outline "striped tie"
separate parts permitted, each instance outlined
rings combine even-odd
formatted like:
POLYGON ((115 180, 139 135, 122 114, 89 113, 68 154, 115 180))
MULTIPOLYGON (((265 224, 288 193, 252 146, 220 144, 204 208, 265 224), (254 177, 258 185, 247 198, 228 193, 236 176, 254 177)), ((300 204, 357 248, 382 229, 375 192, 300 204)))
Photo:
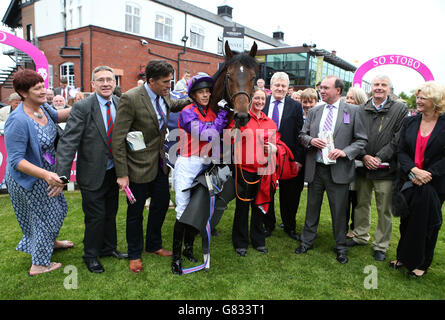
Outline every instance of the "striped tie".
POLYGON ((279 112, 278 105, 280 104, 280 100, 275 100, 274 103, 274 107, 272 116, 272 120, 276 123, 278 129, 279 127, 279 112))
POLYGON ((333 105, 328 105, 326 106, 330 109, 329 110, 328 114, 325 120, 325 122, 323 127, 323 131, 330 131, 332 130, 333 114, 333 105))
POLYGON ((161 119, 159 125, 160 123, 160 128, 162 131, 162 129, 167 122, 167 120, 165 114, 162 109, 159 102, 160 97, 161 96, 157 95, 155 100, 156 104, 156 108, 159 115, 160 115, 161 119))
POLYGON ((107 139, 109 151, 109 158, 112 159, 112 132, 114 125, 111 112, 111 102, 109 101, 107 101, 105 105, 106 105, 107 109, 106 117, 107 119, 107 139))

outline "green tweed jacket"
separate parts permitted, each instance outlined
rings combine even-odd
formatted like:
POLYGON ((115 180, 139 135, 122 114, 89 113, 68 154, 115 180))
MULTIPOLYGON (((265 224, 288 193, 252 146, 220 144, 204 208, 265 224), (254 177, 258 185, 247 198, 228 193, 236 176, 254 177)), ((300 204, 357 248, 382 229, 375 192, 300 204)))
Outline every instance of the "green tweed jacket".
MULTIPOLYGON (((112 146, 112 150, 117 177, 123 177, 128 176, 130 181, 137 183, 147 183, 153 181, 157 176, 159 165, 159 158, 162 157, 165 164, 165 158, 164 143, 166 132, 166 125, 161 131, 159 128, 159 122, 154 107, 144 86, 140 86, 129 90, 121 96, 118 107, 113 131, 112 146), (127 133, 134 131, 142 131, 146 148, 136 151, 130 149, 126 140, 127 133)), ((177 112, 192 101, 189 99, 184 99, 174 100, 168 95, 163 97, 167 107, 167 119, 169 116, 170 112, 177 112)), ((168 166, 164 166, 163 170, 166 175, 169 170, 168 166)))

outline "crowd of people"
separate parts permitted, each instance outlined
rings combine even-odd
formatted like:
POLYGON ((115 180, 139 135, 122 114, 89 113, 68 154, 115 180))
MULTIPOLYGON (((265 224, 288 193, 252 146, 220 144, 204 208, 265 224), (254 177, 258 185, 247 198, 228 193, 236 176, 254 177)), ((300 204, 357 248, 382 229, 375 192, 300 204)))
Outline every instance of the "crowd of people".
MULTIPOLYGON (((114 70, 107 66, 97 66, 91 74, 93 93, 86 97, 80 92, 69 105, 65 97, 70 93, 65 82, 55 91, 45 89, 43 77, 28 69, 17 71, 13 83, 17 95, 10 98, 11 105, 4 129, 8 157, 6 183, 12 204, 23 235, 16 249, 31 254, 32 260, 29 276, 59 269, 62 263, 51 261, 53 249, 74 247, 73 241, 57 239, 68 210, 63 191, 77 152, 77 183, 81 192, 85 223, 83 259, 89 272, 100 273, 106 271, 98 258, 106 256, 129 260, 129 269, 136 274, 143 271, 142 252, 172 258, 172 274, 182 274, 181 254, 191 261, 197 262, 192 248, 198 231, 180 220, 190 201, 192 183, 205 169, 203 153, 207 155, 213 136, 205 133, 216 131, 222 140, 225 132, 235 129, 227 108, 215 110, 209 107, 215 82, 213 78, 203 73, 192 76, 188 70, 171 93, 170 84, 175 70, 167 61, 153 60, 146 65, 145 80, 123 94, 117 92, 114 70), (180 129, 187 144, 180 149, 173 171, 176 209, 172 251, 163 247, 162 227, 170 202, 169 176, 172 165, 166 157, 166 135, 170 126, 180 129), (120 189, 140 201, 127 200, 126 228, 127 254, 117 250, 116 216, 120 189), (146 198, 151 198, 145 238, 143 224, 143 211, 146 198), (59 135, 55 126, 60 122, 67 122, 63 134, 59 135)), ((349 263, 348 250, 370 242, 371 200, 374 194, 378 216, 372 249, 375 261, 385 261, 391 239, 393 215, 400 212, 400 236, 396 259, 389 262, 389 268, 406 267, 410 277, 421 278, 431 265, 442 219, 441 208, 445 198, 445 88, 433 81, 426 82, 415 91, 418 113, 410 117, 405 103, 391 99, 392 80, 386 76, 376 76, 372 82, 370 99, 361 88, 350 88, 346 93, 343 81, 335 76, 327 76, 317 87, 294 91, 285 72, 276 72, 271 78, 270 89, 265 88, 265 81, 259 78, 252 92, 248 122, 239 132, 253 131, 255 154, 252 162, 246 162, 247 143, 233 144, 234 158, 241 155, 241 161, 229 166, 235 179, 236 205, 233 221, 232 242, 235 253, 243 257, 247 256, 249 244, 260 253, 268 254, 267 237, 271 236, 277 225, 274 200, 275 188, 263 190, 266 184, 279 186, 280 228, 298 243, 294 254, 303 254, 314 248, 325 191, 330 209, 337 261, 342 264, 349 263), (302 192, 307 184, 307 204, 301 215, 305 215, 301 233, 297 233, 296 218, 302 192), (275 160, 281 166, 280 158, 293 160, 280 168, 281 175, 266 170, 275 160), (267 207, 259 206, 258 199, 266 194, 267 207), (259 161, 258 154, 265 156, 268 161, 259 161)), ((204 262, 209 263, 209 253, 204 251, 204 262)))

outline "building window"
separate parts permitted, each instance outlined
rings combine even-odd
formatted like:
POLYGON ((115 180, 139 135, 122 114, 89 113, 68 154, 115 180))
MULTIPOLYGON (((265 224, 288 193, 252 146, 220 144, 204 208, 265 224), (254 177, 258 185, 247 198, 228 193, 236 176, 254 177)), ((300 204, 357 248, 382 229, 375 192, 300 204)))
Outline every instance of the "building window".
POLYGON ((126 4, 125 23, 125 31, 135 33, 140 33, 140 8, 135 5, 131 4, 126 4))
POLYGON ((156 14, 155 27, 155 38, 161 40, 172 41, 172 19, 170 16, 163 14, 156 14))
POLYGON ((78 11, 78 26, 81 27, 82 25, 82 6, 80 5, 77 7, 78 11))
POLYGON ((48 86, 51 90, 52 89, 54 88, 53 79, 53 65, 49 64, 48 67, 48 86))
POLYGON ((223 49, 223 37, 222 35, 218 37, 218 44, 217 49, 218 47, 217 51, 218 49, 217 53, 220 54, 224 54, 223 49))
POLYGON ((30 42, 32 42, 33 38, 33 35, 32 24, 27 24, 26 27, 26 40, 30 42))
POLYGON ((73 88, 75 84, 74 80, 74 63, 70 62, 65 62, 67 63, 63 63, 60 67, 60 78, 66 78, 68 81, 68 86, 73 86, 73 88))
POLYGON ((193 48, 203 49, 204 47, 204 28, 198 25, 191 25, 190 34, 190 46, 193 48))

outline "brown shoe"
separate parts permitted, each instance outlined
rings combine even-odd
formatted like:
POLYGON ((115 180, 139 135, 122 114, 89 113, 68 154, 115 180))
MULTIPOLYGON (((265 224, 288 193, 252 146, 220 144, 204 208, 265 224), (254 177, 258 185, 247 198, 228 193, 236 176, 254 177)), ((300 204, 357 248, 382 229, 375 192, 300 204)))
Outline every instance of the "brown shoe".
POLYGON ((172 256, 172 251, 170 251, 166 250, 162 248, 158 250, 153 252, 146 252, 152 254, 156 254, 163 257, 168 257, 172 256))
POLYGON ((137 273, 138 273, 143 270, 143 266, 141 260, 142 259, 135 259, 133 260, 129 260, 129 267, 132 272, 137 273))

